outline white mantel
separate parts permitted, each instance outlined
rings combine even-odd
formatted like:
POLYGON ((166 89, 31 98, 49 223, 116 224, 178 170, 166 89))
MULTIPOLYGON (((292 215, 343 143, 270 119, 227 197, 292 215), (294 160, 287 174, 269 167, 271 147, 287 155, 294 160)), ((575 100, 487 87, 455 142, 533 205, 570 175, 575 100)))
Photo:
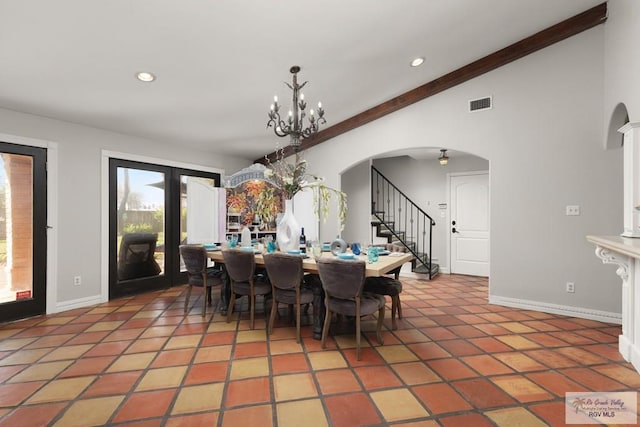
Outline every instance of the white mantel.
POLYGON ((640 372, 640 122, 629 122, 617 131, 624 135, 623 144, 624 155, 623 168, 623 231, 620 236, 586 236, 588 240, 596 245, 596 254, 603 262, 618 265, 616 273, 622 280, 622 333, 619 337, 619 350, 625 360, 629 362, 640 372))
POLYGON ((622 333, 619 337, 619 350, 625 360, 629 362, 640 372, 640 122, 630 122, 621 127, 618 131, 624 135, 623 144, 624 155, 623 168, 623 231, 620 236, 586 236, 588 240, 596 245, 596 254, 603 262, 618 265, 616 273, 622 280, 622 333))
POLYGON ((622 333, 619 337, 619 350, 624 359, 632 364, 639 373, 640 371, 640 239, 617 236, 586 236, 588 240, 596 245, 596 255, 605 263, 613 264, 618 266, 616 273, 622 280, 622 333))

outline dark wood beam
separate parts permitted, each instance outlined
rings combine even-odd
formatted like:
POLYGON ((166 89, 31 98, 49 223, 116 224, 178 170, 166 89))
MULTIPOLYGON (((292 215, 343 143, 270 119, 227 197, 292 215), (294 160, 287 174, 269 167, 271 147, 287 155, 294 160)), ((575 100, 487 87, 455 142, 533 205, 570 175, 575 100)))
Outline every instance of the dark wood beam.
MULTIPOLYGON (((607 20, 607 4, 603 3, 594 7, 517 42, 438 78, 347 119, 320 132, 313 137, 303 141, 300 149, 305 150, 375 120, 484 74, 521 58, 601 24, 607 20)), ((265 157, 272 161, 276 160, 278 152, 272 152, 265 157)), ((283 149, 285 157, 294 153, 290 146, 283 149)), ((254 162, 265 163, 264 157, 254 162)))

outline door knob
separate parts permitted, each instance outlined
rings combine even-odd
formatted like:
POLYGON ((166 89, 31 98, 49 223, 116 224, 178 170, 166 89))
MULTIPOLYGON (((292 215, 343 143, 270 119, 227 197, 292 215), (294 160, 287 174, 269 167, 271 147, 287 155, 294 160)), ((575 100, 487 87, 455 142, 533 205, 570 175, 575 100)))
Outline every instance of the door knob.
POLYGON ((459 233, 454 226, 451 231, 453 232, 451 233, 459 233))

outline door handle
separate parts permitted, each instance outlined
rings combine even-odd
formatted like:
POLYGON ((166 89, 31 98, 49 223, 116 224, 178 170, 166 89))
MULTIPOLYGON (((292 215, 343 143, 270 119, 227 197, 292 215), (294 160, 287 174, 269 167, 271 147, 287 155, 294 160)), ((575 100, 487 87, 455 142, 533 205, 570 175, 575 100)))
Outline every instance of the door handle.
POLYGON ((458 233, 459 235, 459 230, 458 232, 454 226, 451 231, 453 232, 451 233, 458 233))

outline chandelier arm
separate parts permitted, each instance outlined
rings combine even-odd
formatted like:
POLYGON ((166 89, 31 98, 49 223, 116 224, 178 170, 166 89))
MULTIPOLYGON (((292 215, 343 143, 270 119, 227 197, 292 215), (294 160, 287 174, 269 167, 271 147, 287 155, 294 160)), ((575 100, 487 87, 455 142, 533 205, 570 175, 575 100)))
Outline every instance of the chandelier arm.
POLYGON ((290 132, 290 126, 285 123, 284 121, 280 120, 278 126, 274 128, 274 131, 277 136, 282 137, 287 136, 290 132))
POLYGON ((317 133, 318 129, 316 125, 312 125, 305 129, 302 133, 302 135, 305 139, 310 137, 317 133))

